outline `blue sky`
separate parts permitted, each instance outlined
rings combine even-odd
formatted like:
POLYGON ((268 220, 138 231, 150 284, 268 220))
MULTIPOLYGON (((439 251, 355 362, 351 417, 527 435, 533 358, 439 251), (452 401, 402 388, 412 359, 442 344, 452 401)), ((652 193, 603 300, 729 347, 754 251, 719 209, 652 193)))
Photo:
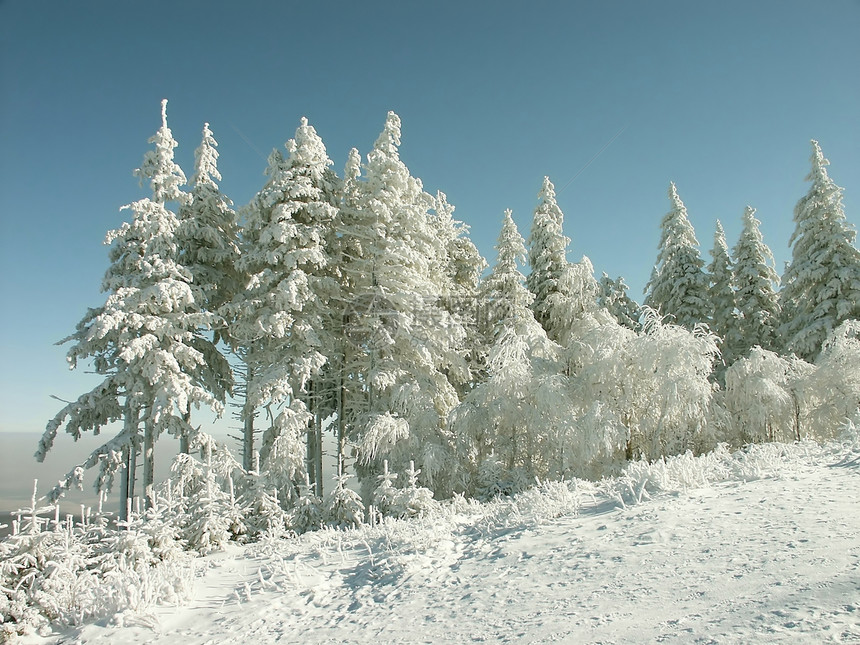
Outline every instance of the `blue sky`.
POLYGON ((145 195, 132 175, 160 123, 159 102, 168 97, 168 122, 180 144, 176 158, 190 176, 203 122, 209 122, 220 145, 221 188, 240 206, 262 186, 266 154, 292 136, 302 116, 307 116, 325 141, 339 175, 351 146, 366 154, 392 109, 403 119, 402 158, 429 191, 444 190, 482 252, 491 262, 504 208, 510 208, 525 235, 544 174, 560 189, 576 176, 559 195, 573 260, 588 254, 598 272, 624 276, 638 301, 655 259, 669 180, 676 181, 707 261, 716 218, 722 219, 731 247, 738 237, 744 205, 754 205, 780 272, 788 257, 794 203, 806 192, 811 138, 818 139, 831 163, 831 176, 844 188, 848 220, 860 222, 860 81, 860 4, 856 0, 727 2, 467 2, 122 2, 0 1, 0 219, 0 294, 4 316, 0 317, 0 431, 40 431, 61 405, 49 397, 74 398, 96 383, 91 375, 66 371, 63 348, 52 344, 72 332, 88 306, 101 305, 100 281, 108 263, 103 236, 129 215, 118 208, 145 195), (611 145, 582 170, 620 132, 611 145))

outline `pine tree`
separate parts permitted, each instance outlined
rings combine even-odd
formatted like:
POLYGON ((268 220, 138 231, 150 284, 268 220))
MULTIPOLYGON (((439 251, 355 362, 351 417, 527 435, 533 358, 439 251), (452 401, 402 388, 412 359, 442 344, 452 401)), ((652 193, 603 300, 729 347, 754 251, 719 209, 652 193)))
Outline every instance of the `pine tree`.
POLYGON ((634 331, 638 331, 641 327, 639 320, 641 313, 641 306, 628 296, 628 287, 622 276, 612 279, 604 271, 600 281, 600 292, 598 298, 599 304, 610 312, 618 323, 634 331))
POLYGON ((334 478, 336 484, 327 497, 325 507, 325 515, 327 524, 336 528, 353 528, 361 525, 364 521, 365 508, 358 494, 347 485, 351 477, 342 473, 340 466, 337 474, 334 478))
POLYGON ((482 283, 480 287, 482 306, 484 311, 483 322, 485 333, 494 341, 501 332, 501 327, 506 320, 527 317, 526 310, 532 305, 535 295, 525 287, 526 278, 519 269, 518 262, 524 262, 527 254, 524 241, 513 219, 511 210, 507 209, 504 213, 503 223, 496 248, 498 252, 497 261, 493 266, 490 274, 482 283))
POLYGON ((501 461, 500 476, 514 479, 521 484, 501 486, 507 491, 532 483, 535 477, 545 477, 555 464, 554 454, 562 443, 570 413, 559 394, 562 388, 556 379, 560 374, 559 359, 561 348, 547 337, 546 331, 536 320, 530 306, 534 296, 525 286, 517 261, 525 259, 525 246, 510 212, 506 209, 497 247, 498 259, 481 288, 487 312, 486 323, 487 336, 491 339, 487 365, 488 379, 474 388, 451 414, 451 424, 459 445, 461 458, 471 477, 473 493, 493 486, 486 479, 486 461, 501 461))
POLYGON ((706 323, 710 320, 708 298, 708 279, 703 270, 704 263, 700 256, 694 230, 688 218, 686 208, 678 195, 675 183, 670 183, 669 196, 672 207, 661 222, 661 236, 657 261, 645 290, 647 295, 645 305, 658 311, 661 315, 670 317, 674 323, 690 329, 699 323, 706 323))
POLYGON ((278 467, 293 475, 293 488, 301 484, 308 466, 321 473, 314 455, 314 464, 306 464, 304 455, 292 454, 306 435, 312 444, 319 445, 312 384, 327 360, 326 348, 328 269, 332 262, 325 243, 337 212, 337 185, 324 144, 306 119, 302 119, 294 139, 287 141, 288 159, 276 152, 270 156, 267 183, 246 208, 239 268, 250 276, 249 285, 225 309, 233 319, 231 337, 241 348, 250 373, 246 394, 250 409, 264 407, 277 412, 263 438, 260 454, 266 468, 270 458, 286 459, 289 463, 278 467), (272 451, 277 441, 282 449, 272 451))
POLYGON ((774 350, 776 346, 776 330, 780 312, 775 286, 780 280, 772 265, 774 261, 771 251, 765 243, 759 229, 760 222, 755 217, 755 209, 747 205, 743 215, 743 229, 737 244, 733 249, 734 279, 736 304, 739 314, 737 322, 738 336, 738 343, 735 356, 745 355, 751 347, 758 346, 767 350, 774 350))
POLYGON ((778 334, 784 340, 786 349, 807 360, 813 360, 819 353, 826 336, 844 320, 860 319, 860 252, 854 245, 857 234, 846 220, 842 203, 842 188, 838 187, 828 175, 826 167, 830 163, 824 156, 817 141, 813 140, 812 169, 806 180, 812 182, 808 193, 798 201, 794 211, 795 230, 790 240, 792 259, 785 271, 781 296, 782 320, 778 334))
POLYGON ((72 485, 79 485, 85 469, 98 465, 101 471, 96 483, 98 490, 109 488, 117 471, 122 471, 120 513, 124 517, 127 499, 133 497, 136 459, 142 440, 145 496, 149 504, 153 501, 154 443, 163 430, 181 436, 191 431, 185 419, 193 406, 206 405, 221 413, 227 383, 215 388, 214 381, 202 379, 204 362, 218 351, 200 333, 218 320, 195 303, 191 272, 179 263, 176 236, 180 221, 165 205, 170 201, 184 203, 188 197, 179 190, 186 178, 172 157, 176 144, 166 122, 166 100, 162 102, 162 126, 150 141, 156 149, 147 153, 137 175, 150 181, 153 197, 141 199, 126 207, 133 212, 133 219, 107 234, 111 264, 101 286, 108 296, 104 306, 90 310, 78 325, 76 332, 61 342, 75 341, 66 358, 73 369, 80 361, 91 359, 95 372, 105 378, 99 385, 62 409, 49 423, 40 443, 36 459, 43 460, 61 425, 76 439, 87 429, 96 433, 111 421, 125 420, 121 432, 96 450, 52 491, 54 500, 72 485))
POLYGON ((484 360, 482 343, 478 326, 479 309, 478 304, 478 291, 481 275, 488 264, 468 236, 469 226, 453 218, 454 206, 449 203, 445 194, 439 190, 434 200, 433 213, 428 221, 440 241, 444 255, 441 262, 442 269, 433 276, 438 280, 437 289, 441 297, 441 305, 465 331, 462 346, 456 349, 456 355, 449 355, 451 364, 447 370, 448 378, 461 396, 472 386, 483 365, 484 360))
POLYGON ((534 212, 532 227, 528 243, 528 257, 531 271, 526 281, 526 286, 535 296, 533 307, 536 319, 549 333, 551 338, 555 338, 550 321, 549 300, 558 290, 558 282, 567 265, 566 250, 570 240, 563 232, 563 214, 557 203, 554 187, 549 178, 544 176, 542 188, 538 195, 539 203, 534 212))
POLYGON ((222 179, 217 167, 217 143, 207 122, 203 130, 201 143, 195 152, 195 172, 191 179, 192 188, 189 201, 179 210, 180 224, 177 237, 182 263, 192 272, 197 299, 203 299, 209 311, 218 311, 243 285, 236 266, 239 257, 238 238, 238 216, 232 208, 232 201, 222 194, 216 182, 222 179))
POLYGON ((721 352, 723 361, 726 365, 730 365, 736 356, 739 342, 738 333, 732 262, 721 221, 717 220, 714 238, 714 245, 711 251, 712 261, 708 267, 710 282, 709 294, 713 309, 713 315, 711 321, 711 329, 721 340, 721 352))
MULTIPOLYGON (((176 235, 180 261, 191 273, 195 301, 206 311, 215 313, 238 292, 242 281, 236 266, 239 255, 237 214, 231 207, 232 202, 221 193, 216 182, 222 178, 217 168, 217 144, 207 122, 203 130, 201 143, 195 152, 195 172, 191 179, 192 189, 187 201, 179 209, 179 225, 176 235)), ((207 355, 200 378, 211 383, 213 389, 228 389, 233 380, 231 367, 221 353, 207 355)), ((214 348, 225 333, 226 323, 222 320, 216 323, 213 341, 197 348, 201 350, 214 348)), ((183 436, 181 450, 186 453, 190 438, 183 436)))
POLYGON ((556 333, 557 341, 564 347, 568 349, 581 342, 583 336, 588 334, 595 326, 605 325, 614 319, 610 312, 600 304, 601 286, 594 277, 593 265, 586 255, 579 262, 569 263, 559 278, 557 292, 552 295, 548 301, 550 315, 549 322, 556 333))
POLYGON ((439 493, 444 486, 439 477, 447 471, 451 453, 451 441, 444 429, 448 411, 458 403, 457 394, 445 373, 463 357, 458 355, 465 333, 462 326, 440 305, 438 287, 445 256, 444 245, 428 221, 433 201, 399 157, 401 119, 390 111, 383 130, 367 157, 364 181, 359 182, 355 155, 351 155, 345 179, 346 206, 341 213, 343 297, 349 301, 346 329, 348 359, 344 367, 349 395, 346 411, 350 434, 357 447, 360 474, 365 500, 385 458, 398 470, 414 459, 421 467, 422 481, 439 493))

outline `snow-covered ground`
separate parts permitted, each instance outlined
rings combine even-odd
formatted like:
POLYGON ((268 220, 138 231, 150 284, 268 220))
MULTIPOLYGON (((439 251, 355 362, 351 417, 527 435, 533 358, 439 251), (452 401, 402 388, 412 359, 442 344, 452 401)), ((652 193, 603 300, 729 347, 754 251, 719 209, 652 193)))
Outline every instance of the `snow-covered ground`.
POLYGON ((665 466, 632 468, 625 477, 597 484, 549 485, 516 499, 485 505, 457 502, 431 518, 392 522, 355 531, 321 531, 290 540, 239 547, 195 561, 200 570, 191 596, 181 607, 161 606, 145 614, 129 613, 48 638, 26 637, 27 643, 277 643, 460 643, 464 642, 583 643, 797 643, 860 642, 860 451, 854 447, 760 446, 747 455, 675 459, 665 466))

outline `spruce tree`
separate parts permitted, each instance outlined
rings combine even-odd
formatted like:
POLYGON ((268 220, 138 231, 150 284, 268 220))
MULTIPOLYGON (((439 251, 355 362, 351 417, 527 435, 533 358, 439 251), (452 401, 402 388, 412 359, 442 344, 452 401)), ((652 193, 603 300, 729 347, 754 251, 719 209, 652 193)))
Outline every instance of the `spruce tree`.
POLYGON ((180 225, 176 236, 182 262, 192 272, 196 297, 203 300, 210 311, 218 311, 243 285, 236 266, 240 252, 238 246, 238 217, 229 198, 222 194, 217 183, 221 178, 217 165, 217 142, 207 122, 203 130, 201 143, 195 152, 195 172, 191 179, 190 200, 179 209, 180 225))
POLYGON ((126 503, 134 494, 136 457, 142 446, 144 494, 148 504, 153 502, 154 442, 165 430, 180 437, 191 432, 186 419, 192 407, 204 404, 221 413, 227 382, 219 386, 203 378, 205 362, 218 352, 201 332, 214 324, 218 317, 202 310, 194 298, 191 272, 180 263, 176 235, 180 220, 165 205, 170 202, 186 203, 187 197, 180 189, 186 178, 172 157, 176 144, 166 122, 166 100, 162 102, 162 126, 150 141, 156 148, 145 155, 143 165, 134 173, 151 184, 152 197, 139 200, 126 207, 133 212, 133 219, 107 234, 111 264, 101 285, 108 298, 102 307, 90 310, 67 341, 75 342, 66 356, 72 369, 82 360, 91 360, 95 372, 104 377, 99 385, 62 409, 49 423, 40 443, 36 459, 43 460, 61 426, 76 439, 87 429, 97 433, 108 423, 122 419, 124 423, 120 433, 97 449, 54 488, 51 496, 54 500, 72 485, 79 485, 85 469, 98 465, 101 471, 95 485, 100 491, 109 488, 118 470, 121 475, 120 516, 125 517, 126 503))
POLYGON ((679 196, 674 183, 670 183, 669 194, 671 209, 664 217, 661 223, 661 234, 658 257, 645 290, 646 294, 645 305, 670 318, 673 323, 691 329, 697 324, 709 322, 708 278, 703 269, 704 263, 700 255, 694 229, 688 218, 686 208, 679 196))
POLYGON ((452 443, 444 428, 447 415, 459 400, 445 373, 463 357, 457 354, 465 336, 464 328, 440 303, 439 284, 443 280, 445 252, 444 244, 429 222, 433 201, 399 157, 401 126, 399 117, 390 111, 384 127, 367 158, 364 181, 359 181, 354 154, 348 164, 344 190, 348 197, 340 231, 344 250, 342 270, 345 297, 351 303, 346 326, 349 360, 343 369, 349 380, 349 432, 357 447, 359 472, 366 499, 384 460, 388 460, 394 470, 403 470, 412 459, 420 466, 422 482, 440 493, 445 486, 440 478, 450 464, 452 443))
POLYGON ((634 331, 641 329, 639 319, 641 315, 641 306, 628 296, 628 287, 622 276, 612 279, 604 272, 599 282, 600 288, 598 303, 612 314, 618 323, 634 331))
POLYGON ((812 169, 805 180, 813 182, 807 194, 797 202, 794 212, 795 230, 789 242, 792 247, 792 259, 783 276, 783 287, 781 295, 782 317, 779 333, 786 350, 810 361, 817 357, 826 338, 843 320, 860 319, 860 252, 854 245, 857 233, 846 220, 842 200, 843 189, 837 186, 828 175, 826 167, 830 163, 824 156, 817 141, 812 140, 812 169))
MULTIPOLYGON (((179 209, 179 224, 176 235, 180 262, 191 271, 194 300, 206 311, 217 314, 239 289, 242 282, 236 266, 239 255, 237 214, 232 208, 232 202, 222 194, 216 182, 222 178, 217 168, 217 144, 207 122, 203 129, 201 144, 195 152, 195 172, 191 179, 192 189, 187 200, 179 209)), ((220 352, 207 354, 205 363, 201 368, 201 379, 211 383, 211 389, 228 389, 233 381, 232 371, 228 362, 220 352)), ((213 342, 198 347, 202 350, 214 348, 226 333, 226 322, 220 320, 215 323, 213 342)), ((181 451, 188 452, 189 438, 183 435, 181 451)))
POLYGON ((525 260, 525 247, 510 210, 506 210, 497 246, 497 261, 481 289, 487 312, 487 333, 491 340, 487 364, 488 378, 472 390, 452 413, 451 422, 460 450, 461 459, 471 477, 473 492, 489 487, 512 493, 532 483, 535 477, 545 477, 555 462, 551 455, 559 443, 560 428, 571 417, 557 393, 560 388, 555 380, 560 371, 558 363, 561 348, 547 337, 546 331, 536 320, 530 305, 535 296, 524 286, 525 279, 518 266, 518 260, 525 260), (487 481, 487 471, 496 473, 496 481, 487 481))
POLYGON ((452 345, 446 372, 449 380, 461 397, 473 386, 481 371, 484 363, 484 348, 478 326, 480 312, 478 294, 481 275, 488 264, 468 235, 469 227, 453 217, 455 207, 448 202, 445 193, 438 191, 433 203, 433 212, 428 219, 428 223, 441 244, 441 270, 436 271, 434 276, 437 281, 437 291, 440 295, 440 306, 462 327, 465 334, 459 346, 452 345))
POLYGON ((266 407, 274 412, 271 424, 264 435, 259 454, 265 467, 277 467, 284 472, 285 499, 293 497, 305 478, 308 464, 298 449, 306 436, 317 445, 312 384, 327 360, 325 335, 327 312, 328 269, 331 260, 325 243, 337 211, 337 184, 324 144, 306 119, 302 119, 294 139, 287 141, 288 159, 276 152, 270 156, 267 183, 246 208, 239 268, 251 277, 246 290, 236 296, 226 309, 233 319, 231 334, 233 341, 242 347, 250 375, 246 394, 250 408, 266 407), (270 463, 274 458, 282 462, 276 465, 270 463))
POLYGON ((566 252, 570 239, 563 234, 563 214, 557 203, 554 187, 548 176, 544 177, 542 188, 538 195, 539 203, 534 212, 531 231, 528 242, 528 258, 531 271, 526 280, 526 286, 535 296, 533 306, 535 317, 548 332, 555 339, 551 326, 549 306, 548 302, 553 294, 557 292, 560 277, 567 265, 566 252))
POLYGON ((736 348, 736 356, 746 355, 750 348, 757 346, 767 350, 774 350, 776 345, 776 329, 779 319, 779 306, 775 286, 780 280, 773 266, 774 261, 771 251, 764 242, 759 228, 760 222, 755 217, 755 209, 747 205, 743 215, 743 230, 733 251, 735 295, 738 312, 737 328, 738 332, 738 344, 736 348))
POLYGON ((518 263, 525 261, 527 254, 524 242, 513 219, 511 210, 507 209, 504 213, 503 223, 496 248, 498 253, 496 262, 493 266, 490 274, 482 283, 480 288, 481 298, 485 312, 482 320, 486 333, 494 340, 500 334, 503 323, 507 320, 527 317, 526 311, 533 303, 535 296, 525 285, 526 278, 519 269, 518 263))
POLYGON ((732 262, 722 224, 717 219, 713 247, 710 252, 712 260, 708 268, 708 273, 710 278, 709 293, 713 311, 711 322, 711 331, 721 339, 721 351, 723 362, 729 366, 735 359, 739 340, 738 333, 732 262))

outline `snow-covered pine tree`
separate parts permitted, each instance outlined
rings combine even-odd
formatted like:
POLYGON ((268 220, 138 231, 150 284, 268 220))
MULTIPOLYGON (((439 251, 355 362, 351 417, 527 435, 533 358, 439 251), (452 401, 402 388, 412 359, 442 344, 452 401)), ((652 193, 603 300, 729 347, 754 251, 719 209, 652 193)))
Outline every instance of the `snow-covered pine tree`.
POLYGON ((747 205, 743 215, 743 230, 732 253, 736 305, 738 310, 737 329, 738 343, 735 347, 735 356, 745 355, 751 347, 758 346, 768 350, 776 350, 776 329, 778 325, 780 312, 778 298, 775 287, 780 279, 773 266, 773 255, 764 241, 759 228, 760 223, 755 216, 755 209, 747 205))
POLYGON ((842 200, 843 189, 837 186, 829 176, 826 169, 830 162, 824 157, 818 142, 813 140, 812 169, 805 180, 813 182, 807 194, 797 202, 794 212, 795 230, 790 239, 792 258, 783 275, 783 286, 780 299, 782 310, 782 322, 778 331, 785 344, 785 349, 807 360, 815 360, 828 334, 844 320, 860 319, 860 252, 854 245, 857 233, 846 220, 842 200))
POLYGON ((343 473, 339 466, 338 473, 334 478, 335 485, 326 498, 325 513, 326 523, 330 526, 344 529, 357 527, 364 524, 365 508, 358 493, 348 486, 351 476, 343 473))
POLYGON ((571 414, 565 403, 559 359, 561 348, 547 337, 546 330, 536 321, 530 306, 534 296, 524 285, 525 279, 518 266, 518 260, 525 260, 525 246, 510 212, 506 209, 497 247, 499 258, 481 288, 487 309, 488 337, 492 338, 487 364, 488 378, 472 390, 450 415, 450 423, 459 446, 461 459, 468 475, 470 492, 475 493, 493 485, 485 480, 487 469, 483 464, 488 460, 501 462, 500 474, 506 483, 496 482, 502 489, 512 491, 548 475, 557 463, 556 454, 563 441, 571 414))
POLYGON ((639 320, 641 313, 641 306, 628 296, 628 287, 622 276, 612 279, 604 272, 599 282, 600 290, 598 302, 603 308, 607 309, 620 324, 634 331, 638 331, 641 327, 639 320))
POLYGON ((600 286, 594 277, 593 265, 586 255, 579 262, 569 263, 561 273, 557 282, 557 290, 547 300, 549 316, 548 322, 556 335, 556 339, 563 347, 568 348, 580 341, 580 336, 595 325, 606 324, 610 319, 610 314, 607 309, 601 307, 599 302, 600 286))
POLYGON ((670 316, 675 324, 691 329, 698 323, 709 323, 708 278, 703 269, 704 263, 700 255, 694 229, 688 218, 686 208, 679 196, 675 184, 670 182, 669 195, 672 208, 662 219, 658 258, 645 289, 646 294, 645 305, 654 309, 664 316, 670 316))
POLYGON ((722 223, 717 219, 714 237, 714 245, 710 252, 712 260, 707 269, 710 280, 709 293, 713 311, 711 322, 711 329, 722 341, 720 346, 723 361, 726 365, 730 365, 736 356, 739 342, 738 333, 732 262, 729 252, 722 223))
MULTIPOLYGON (((195 172, 191 179, 192 189, 188 199, 179 209, 179 225, 176 235, 180 262, 192 273, 192 288, 196 302, 208 312, 218 313, 222 306, 232 298, 243 284, 236 266, 239 257, 237 213, 232 209, 232 202, 222 194, 216 182, 222 178, 217 168, 217 143, 207 122, 203 129, 201 144, 195 152, 195 172)), ((213 390, 228 388, 233 381, 232 371, 226 359, 219 353, 207 355, 200 377, 210 383, 213 390)), ((220 320, 214 330, 213 342, 198 347, 202 351, 214 348, 226 332, 226 324, 220 320)), ((187 451, 189 438, 181 437, 183 451, 187 451)))
POLYGON ((533 304, 536 319, 548 332, 551 338, 557 340, 551 325, 548 301, 552 295, 558 291, 558 282, 567 264, 566 252, 570 239, 563 234, 563 214, 557 203, 554 187, 548 176, 544 177, 542 187, 538 195, 539 203, 534 212, 532 225, 528 243, 528 258, 531 271, 526 280, 526 286, 535 296, 533 304))
POLYGON ((234 295, 243 285, 236 266, 239 255, 238 240, 238 217, 229 198, 222 194, 217 183, 221 178, 217 165, 218 154, 216 141, 208 123, 204 123, 201 144, 195 152, 195 172, 191 179, 190 200, 179 209, 180 225, 176 236, 182 262, 193 274, 195 295, 205 303, 210 311, 216 311, 234 295))
POLYGON ((438 493, 446 488, 440 476, 450 468, 451 442, 445 431, 445 419, 459 399, 445 373, 462 358, 456 351, 463 346, 464 329, 439 302, 440 271, 444 270, 445 248, 428 219, 434 202, 399 157, 401 126, 399 117, 390 111, 383 130, 367 157, 364 182, 359 182, 353 154, 345 180, 349 201, 339 228, 344 251, 340 268, 344 287, 343 293, 349 304, 346 338, 351 341, 344 373, 350 381, 347 423, 359 456, 359 471, 365 499, 369 499, 370 489, 384 459, 401 471, 412 459, 421 466, 422 482, 438 493))
POLYGON ((306 473, 305 480, 298 488, 298 495, 287 521, 290 529, 300 534, 321 528, 325 520, 325 512, 324 501, 314 493, 314 488, 306 473))
POLYGON ((451 356, 451 366, 447 369, 448 378, 462 397, 473 386, 484 362, 483 349, 478 324, 479 311, 478 288, 483 271, 488 264, 468 236, 469 226, 453 218, 454 206, 449 203, 445 194, 439 190, 434 200, 433 212, 428 221, 441 243, 444 254, 442 262, 443 270, 433 275, 438 281, 437 288, 441 298, 440 304, 465 330, 462 348, 452 348, 465 360, 457 360, 457 356, 451 356))
POLYGON ((191 272, 179 262, 175 235, 180 221, 165 205, 170 202, 184 203, 187 197, 180 189, 186 178, 172 157, 176 144, 166 122, 166 100, 162 102, 162 126, 150 140, 156 148, 145 155, 143 165, 134 174, 149 181, 153 196, 127 205, 134 218, 106 235, 111 263, 101 286, 108 297, 103 307, 89 310, 74 334, 60 342, 74 341, 67 357, 71 368, 89 358, 96 373, 104 377, 100 384, 63 408, 48 424, 35 456, 43 461, 61 426, 77 440, 83 431, 99 432, 106 424, 123 419, 125 424, 119 434, 98 448, 55 487, 50 497, 55 500, 71 485, 80 485, 85 470, 97 465, 101 469, 95 485, 100 490, 109 488, 117 471, 122 470, 120 512, 123 518, 134 489, 136 456, 142 444, 144 495, 149 502, 153 500, 154 443, 163 430, 180 436, 191 431, 184 419, 193 407, 204 403, 220 414, 223 408, 224 388, 212 389, 212 382, 202 379, 204 362, 218 351, 200 333, 215 323, 218 317, 202 310, 194 298, 191 272))
POLYGON ((501 327, 506 320, 515 318, 526 317, 525 310, 531 306, 534 300, 534 294, 525 287, 525 277, 519 269, 519 262, 524 262, 527 256, 525 244, 513 219, 512 212, 509 208, 504 213, 503 223, 496 247, 498 253, 496 262, 493 266, 490 275, 480 283, 480 298, 485 312, 481 319, 486 334, 494 341, 501 332, 501 327))
POLYGON ((290 155, 286 160, 277 152, 270 156, 267 183, 246 208, 239 268, 250 277, 247 287, 224 309, 232 319, 231 341, 240 346, 250 374, 246 395, 249 409, 264 407, 272 412, 271 424, 264 434, 260 454, 265 469, 274 467, 287 473, 292 482, 283 493, 283 499, 290 499, 304 480, 308 465, 313 473, 321 472, 314 451, 319 444, 312 384, 325 363, 328 291, 331 282, 326 273, 331 262, 326 243, 337 212, 337 182, 323 142, 304 117, 293 138, 285 144, 290 155), (306 465, 306 455, 294 454, 306 435, 311 446, 312 461, 306 465), (276 465, 269 463, 275 456, 288 462, 276 465))

